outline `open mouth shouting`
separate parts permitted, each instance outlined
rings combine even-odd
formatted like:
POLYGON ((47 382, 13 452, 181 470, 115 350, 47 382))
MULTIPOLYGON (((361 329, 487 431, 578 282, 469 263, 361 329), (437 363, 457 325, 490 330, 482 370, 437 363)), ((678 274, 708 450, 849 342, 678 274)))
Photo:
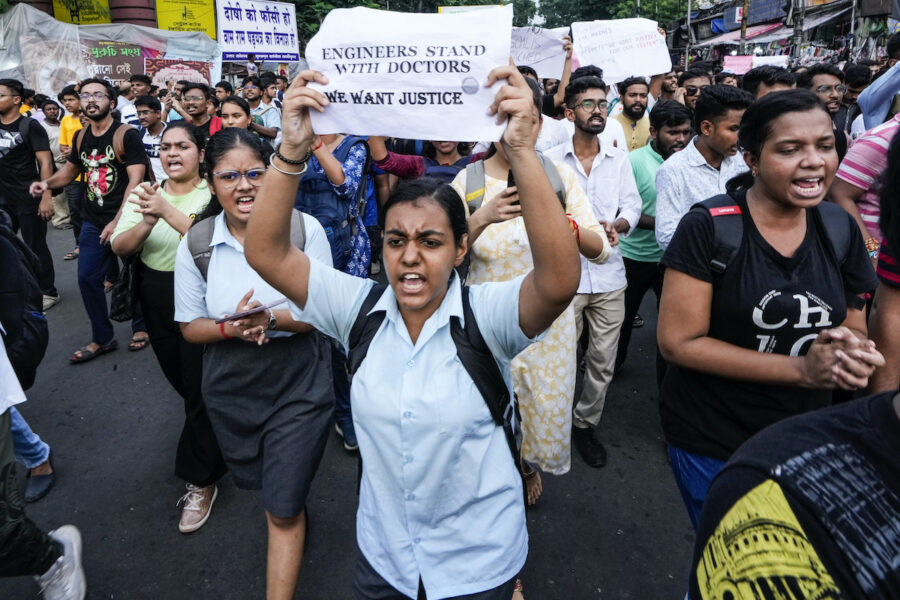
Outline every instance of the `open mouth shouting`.
POLYGON ((404 273, 399 278, 399 287, 404 293, 412 295, 421 292, 425 286, 425 279, 422 275, 415 273, 404 273))
POLYGON ((823 190, 823 178, 815 177, 809 178, 801 178, 792 180, 792 188, 795 193, 800 196, 812 198, 817 196, 823 190))

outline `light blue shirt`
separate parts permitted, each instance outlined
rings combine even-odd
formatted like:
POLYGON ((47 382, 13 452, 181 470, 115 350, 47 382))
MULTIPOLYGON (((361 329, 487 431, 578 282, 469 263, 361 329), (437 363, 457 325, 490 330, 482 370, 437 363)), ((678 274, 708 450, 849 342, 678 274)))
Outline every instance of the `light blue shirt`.
MULTIPOLYGON (((353 379, 351 390, 352 416, 364 465, 357 518, 357 542, 365 558, 389 584, 407 596, 416 597, 420 575, 429 598, 445 598, 476 593, 497 587, 515 576, 525 563, 528 542, 521 480, 509 450, 503 430, 495 424, 485 402, 459 360, 450 333, 450 316, 463 317, 460 282, 456 274, 440 307, 428 319, 413 345, 390 286, 372 310, 386 310, 386 317, 372 341, 365 359, 353 379)), ((308 323, 347 346, 351 327, 373 282, 350 276, 311 261, 308 301, 303 311, 292 303, 294 318, 308 323)), ((524 276, 509 281, 471 286, 471 305, 480 329, 511 390, 510 360, 533 342, 521 330, 518 317, 519 292, 524 276)))
MULTIPOLYGON (((204 280, 192 257, 185 237, 181 240, 176 253, 174 294, 175 300, 175 318, 177 322, 188 323, 198 318, 220 318, 228 314, 234 314, 238 303, 251 287, 254 291, 253 298, 264 304, 281 299, 283 295, 273 288, 258 275, 246 261, 243 248, 227 228, 224 212, 215 217, 214 233, 210 245, 212 249, 207 275, 209 280, 204 280)), ((330 267, 331 263, 331 252, 324 229, 314 217, 303 214, 306 238, 304 251, 310 256, 330 267)), ((283 331, 273 331, 266 334, 272 337, 288 336, 294 333, 283 331)))

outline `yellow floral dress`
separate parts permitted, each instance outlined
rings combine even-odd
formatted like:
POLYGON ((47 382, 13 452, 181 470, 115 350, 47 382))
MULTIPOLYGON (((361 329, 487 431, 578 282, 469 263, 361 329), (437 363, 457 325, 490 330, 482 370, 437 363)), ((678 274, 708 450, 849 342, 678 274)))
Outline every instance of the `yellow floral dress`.
MULTIPOLYGON (((569 472, 571 452, 570 440, 576 373, 576 330, 573 310, 570 305, 552 325, 543 340, 530 346, 512 361, 511 367, 514 389, 519 399, 523 422, 523 458, 549 473, 560 475, 569 472)), ((523 219, 519 217, 505 222, 489 225, 476 240, 470 251, 471 261, 467 284, 506 281, 527 273, 534 268, 523 219)), ((605 236, 602 226, 598 223, 587 198, 577 181, 575 173, 566 165, 555 162, 567 191, 566 210, 580 226, 605 236)), ((506 181, 486 175, 483 205, 489 202, 506 188, 506 181)), ((450 185, 464 198, 466 186, 466 172, 464 168, 450 185)))

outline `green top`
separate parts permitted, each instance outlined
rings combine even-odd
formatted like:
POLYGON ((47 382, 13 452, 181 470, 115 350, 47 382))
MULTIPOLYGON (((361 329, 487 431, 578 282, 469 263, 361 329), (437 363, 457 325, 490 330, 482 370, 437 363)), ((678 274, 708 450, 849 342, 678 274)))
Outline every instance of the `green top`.
MULTIPOLYGON (((655 216, 657 194, 655 181, 657 172, 663 162, 663 158, 653 149, 652 144, 648 144, 629 153, 629 158, 639 193, 642 199, 642 213, 651 216, 655 216)), ((642 262, 659 262, 663 254, 656 240, 655 231, 646 229, 636 228, 628 237, 620 238, 620 247, 622 255, 629 259, 642 262)))
MULTIPOLYGON (((140 252, 140 259, 148 268, 160 271, 173 272, 175 267, 176 250, 182 237, 180 233, 169 225, 165 220, 159 219, 146 239, 140 252)), ((160 187, 159 191, 161 195, 181 212, 192 218, 206 207, 209 202, 211 195, 206 181, 201 181, 200 185, 188 194, 180 196, 174 196, 165 191, 164 186, 160 187)), ((113 239, 125 231, 129 230, 139 223, 143 218, 141 214, 134 211, 135 205, 129 203, 123 208, 121 217, 113 234, 113 239)), ((133 193, 128 199, 137 199, 133 193)))

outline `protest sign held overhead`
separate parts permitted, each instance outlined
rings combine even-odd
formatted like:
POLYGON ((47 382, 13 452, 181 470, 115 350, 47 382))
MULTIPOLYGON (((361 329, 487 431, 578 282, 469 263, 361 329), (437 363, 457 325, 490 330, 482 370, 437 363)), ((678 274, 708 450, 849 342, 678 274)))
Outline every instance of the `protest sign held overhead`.
POLYGON ((504 6, 461 14, 417 14, 382 11, 364 8, 338 9, 330 12, 305 50, 309 68, 323 72, 329 80, 328 85, 309 84, 328 96, 330 104, 324 113, 312 112, 312 123, 316 132, 322 134, 351 132, 362 135, 381 135, 430 140, 499 140, 505 126, 486 113, 501 82, 490 88, 485 87, 488 74, 495 67, 509 64, 512 6, 504 6))
POLYGON ((535 69, 539 78, 560 79, 564 68, 566 53, 563 47, 562 38, 568 34, 568 27, 549 29, 537 27, 514 27, 512 31, 511 46, 511 55, 517 66, 529 66, 535 69))
POLYGON ((572 24, 574 51, 581 65, 592 64, 603 68, 605 80, 610 83, 621 81, 631 76, 651 76, 668 72, 672 65, 665 38, 658 32, 656 23, 650 19, 633 18, 610 21, 577 22, 572 24))

